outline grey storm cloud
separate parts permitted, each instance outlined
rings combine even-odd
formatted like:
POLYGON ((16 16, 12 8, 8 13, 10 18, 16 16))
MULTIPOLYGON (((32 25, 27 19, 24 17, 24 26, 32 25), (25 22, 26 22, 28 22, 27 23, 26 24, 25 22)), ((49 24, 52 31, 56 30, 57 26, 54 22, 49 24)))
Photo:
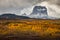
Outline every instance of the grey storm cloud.
MULTIPOLYGON (((32 7, 33 6, 39 3, 40 4, 45 1, 47 4, 45 4, 48 5, 49 9, 48 10, 49 15, 52 15, 53 16, 53 15, 57 17, 60 17, 60 0, 0 0, 0 14, 5 13, 5 12, 13 12, 17 14, 19 13, 20 14, 19 12, 23 9, 30 7, 30 6, 32 7), (52 12, 51 10, 53 10, 52 12), (52 14, 52 13, 54 13, 52 14), (55 14, 56 14, 56 15, 55 14)), ((45 3, 41 5, 44 5, 45 3)))
POLYGON ((0 0, 0 14, 2 14, 6 12, 14 12, 15 14, 15 11, 19 12, 19 10, 20 10, 27 7, 31 6, 37 3, 39 1, 37 0, 0 0))
POLYGON ((29 6, 36 3, 37 2, 39 1, 37 0, 0 0, 0 5, 1 9, 2 7, 6 8, 9 7, 7 8, 14 7, 24 7, 29 6))
POLYGON ((60 5, 60 0, 0 0, 0 8, 11 8, 12 6, 12 8, 16 7, 14 8, 19 7, 26 7, 37 4, 38 3, 45 1, 49 1, 47 2, 55 4, 58 5, 60 5))
POLYGON ((0 14, 2 14, 6 12, 15 12, 13 13, 18 12, 17 15, 19 13, 19 9, 20 11, 21 9, 29 7, 38 3, 42 1, 43 0, 0 0, 0 14))

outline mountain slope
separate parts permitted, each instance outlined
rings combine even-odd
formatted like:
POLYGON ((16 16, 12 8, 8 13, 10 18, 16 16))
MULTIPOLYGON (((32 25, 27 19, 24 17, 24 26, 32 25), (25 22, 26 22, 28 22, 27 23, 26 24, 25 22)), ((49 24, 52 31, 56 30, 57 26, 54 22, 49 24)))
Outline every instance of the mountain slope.
POLYGON ((28 19, 30 17, 24 16, 20 16, 13 14, 2 14, 4 15, 0 15, 0 19, 28 19))
POLYGON ((32 13, 29 15, 29 17, 34 18, 46 19, 57 19, 59 18, 51 17, 49 16, 47 10, 48 9, 44 6, 35 6, 33 9, 32 13))

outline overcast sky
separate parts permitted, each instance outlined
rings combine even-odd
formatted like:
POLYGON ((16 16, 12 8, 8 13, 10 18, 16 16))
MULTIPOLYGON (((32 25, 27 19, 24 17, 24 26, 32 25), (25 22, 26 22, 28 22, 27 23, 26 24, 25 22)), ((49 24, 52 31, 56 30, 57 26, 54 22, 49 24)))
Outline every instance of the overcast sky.
POLYGON ((31 13, 33 8, 35 5, 39 5, 46 6, 48 10, 48 15, 51 16, 55 17, 60 18, 60 0, 0 0, 0 14, 6 13, 10 12, 8 13, 14 13, 20 15, 22 13, 26 12, 26 14, 31 13), (27 12, 27 10, 28 10, 28 11, 27 12))

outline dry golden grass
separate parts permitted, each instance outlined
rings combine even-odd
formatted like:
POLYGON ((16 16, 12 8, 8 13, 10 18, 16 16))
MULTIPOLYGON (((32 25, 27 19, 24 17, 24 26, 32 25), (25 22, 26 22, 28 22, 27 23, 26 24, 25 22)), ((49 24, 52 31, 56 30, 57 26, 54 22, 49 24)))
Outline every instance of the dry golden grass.
POLYGON ((3 36, 9 36, 7 35, 11 36, 9 35, 16 36, 20 36, 18 37, 22 36, 20 37, 24 36, 28 36, 26 37, 30 36, 28 37, 32 36, 43 37, 60 37, 60 20, 47 20, 33 19, 23 19, 25 20, 22 19, 20 20, 0 20, 0 37, 3 36))

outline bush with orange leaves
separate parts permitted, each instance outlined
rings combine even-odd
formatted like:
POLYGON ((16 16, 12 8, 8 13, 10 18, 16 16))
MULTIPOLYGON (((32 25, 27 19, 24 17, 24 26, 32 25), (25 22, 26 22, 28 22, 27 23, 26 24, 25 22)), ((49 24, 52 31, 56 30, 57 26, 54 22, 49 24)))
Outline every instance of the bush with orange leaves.
POLYGON ((2 22, 0 24, 0 35, 8 35, 12 34, 16 36, 18 35, 21 36, 39 36, 43 37, 47 36, 51 37, 54 36, 52 37, 59 36, 60 36, 60 20, 37 20, 39 19, 34 20, 30 20, 26 19, 27 20, 6 20, 8 21, 4 20, 4 23, 1 19, 2 22), (6 21, 6 22, 5 23, 5 21, 6 21))

